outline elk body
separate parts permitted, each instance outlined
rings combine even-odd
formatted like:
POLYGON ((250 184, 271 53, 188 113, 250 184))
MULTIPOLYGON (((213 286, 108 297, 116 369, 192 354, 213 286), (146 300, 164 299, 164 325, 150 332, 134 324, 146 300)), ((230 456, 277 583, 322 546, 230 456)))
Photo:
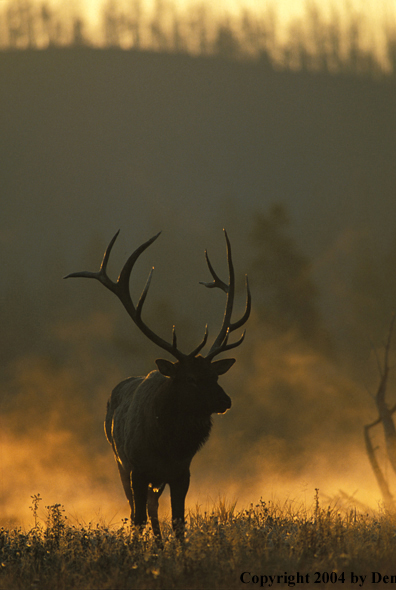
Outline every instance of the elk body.
POLYGON ((117 237, 118 231, 107 248, 99 272, 85 272, 73 273, 64 278, 81 277, 97 279, 117 296, 136 325, 150 340, 172 355, 176 361, 156 359, 157 369, 144 377, 130 377, 115 387, 108 402, 105 423, 105 433, 113 449, 125 493, 131 508, 131 520, 137 526, 141 527, 146 524, 148 511, 154 533, 161 538, 158 516, 158 500, 166 484, 170 487, 172 523, 177 535, 183 536, 185 499, 189 486, 191 461, 196 453, 208 439, 212 424, 211 416, 215 413, 222 414, 231 407, 231 400, 218 383, 218 377, 228 371, 235 362, 233 358, 214 361, 214 357, 241 344, 244 338, 244 332, 237 342, 228 343, 229 334, 243 325, 250 315, 251 299, 248 283, 246 278, 247 297, 245 312, 239 321, 231 323, 235 284, 230 244, 225 232, 229 278, 228 284, 221 281, 215 272, 205 251, 208 267, 213 278, 212 282, 202 284, 209 288, 220 287, 227 295, 225 313, 220 331, 205 358, 199 354, 207 342, 208 334, 207 326, 202 342, 190 353, 186 354, 178 350, 175 329, 173 327, 172 342, 168 343, 152 331, 141 319, 142 308, 150 285, 152 270, 136 307, 132 301, 129 288, 130 275, 137 258, 158 238, 158 234, 137 248, 124 266, 116 283, 108 277, 106 270, 111 250, 117 237))

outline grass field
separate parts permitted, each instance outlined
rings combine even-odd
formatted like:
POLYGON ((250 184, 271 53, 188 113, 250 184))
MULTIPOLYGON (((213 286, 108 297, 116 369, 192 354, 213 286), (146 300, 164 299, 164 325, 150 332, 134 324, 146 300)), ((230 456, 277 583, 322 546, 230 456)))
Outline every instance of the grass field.
POLYGON ((70 525, 61 505, 46 506, 46 522, 38 518, 39 495, 33 498, 34 527, 30 530, 2 528, 0 532, 0 590, 29 589, 47 590, 152 589, 196 589, 282 587, 353 588, 392 587, 396 582, 396 516, 388 513, 359 514, 354 509, 342 512, 335 507, 321 507, 317 491, 312 506, 295 508, 291 502, 280 506, 262 501, 239 512, 234 505, 221 501, 207 514, 198 508, 188 513, 185 542, 176 541, 168 522, 162 524, 165 540, 163 548, 158 547, 149 527, 141 535, 125 521, 115 528, 100 524, 70 525))

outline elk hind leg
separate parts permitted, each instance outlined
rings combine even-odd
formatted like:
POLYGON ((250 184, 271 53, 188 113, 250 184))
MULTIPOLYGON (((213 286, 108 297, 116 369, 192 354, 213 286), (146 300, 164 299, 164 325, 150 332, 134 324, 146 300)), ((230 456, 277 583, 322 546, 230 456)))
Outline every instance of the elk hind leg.
POLYGON ((129 472, 118 462, 117 463, 124 491, 130 505, 131 513, 130 517, 132 523, 134 520, 134 512, 135 514, 134 505, 134 498, 131 483, 131 476, 129 472))
POLYGON ((159 498, 164 490, 165 484, 162 484, 159 489, 154 488, 149 484, 148 491, 147 504, 148 514, 150 518, 151 523, 153 532, 157 538, 161 539, 161 533, 159 523, 158 514, 159 498))

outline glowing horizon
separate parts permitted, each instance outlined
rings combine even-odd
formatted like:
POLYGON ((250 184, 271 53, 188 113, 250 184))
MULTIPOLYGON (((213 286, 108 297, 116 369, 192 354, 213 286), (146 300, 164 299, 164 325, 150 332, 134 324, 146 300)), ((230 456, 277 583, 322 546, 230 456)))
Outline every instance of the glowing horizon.
MULTIPOLYGON (((131 15, 132 19, 137 19, 140 25, 140 47, 151 47, 151 29, 154 15, 161 20, 161 27, 167 35, 172 36, 175 18, 178 22, 184 43, 192 43, 187 51, 200 51, 192 47, 200 42, 194 39, 193 22, 203 21, 209 36, 215 33, 217 26, 221 23, 229 23, 236 34, 243 33, 243 21, 244 11, 248 12, 251 25, 255 25, 254 15, 257 15, 258 30, 268 28, 278 47, 295 39, 313 39, 316 33, 324 27, 334 24, 341 34, 343 45, 353 35, 352 28, 357 25, 356 39, 361 49, 371 51, 383 65, 387 68, 387 39, 396 37, 396 0, 384 0, 380 3, 369 0, 325 0, 321 2, 303 0, 221 0, 215 5, 204 0, 74 0, 66 3, 65 0, 48 0, 46 5, 57 14, 56 21, 64 19, 70 23, 78 16, 82 19, 84 36, 96 45, 103 45, 104 30, 103 23, 104 6, 113 5, 116 14, 131 15)), ((124 37, 119 46, 126 48, 131 46, 131 42, 124 37)), ((41 10, 37 0, 32 0, 33 5, 41 10)))
MULTIPOLYGON (((394 26, 396 22, 396 0, 384 0, 380 3, 374 0, 325 0, 310 3, 306 0, 240 0, 220 0, 214 5, 206 0, 201 1, 193 0, 164 0, 162 4, 164 11, 174 7, 176 13, 182 14, 201 6, 206 6, 215 16, 240 16, 244 10, 249 10, 252 14, 263 15, 270 11, 274 11, 282 28, 287 27, 294 19, 304 19, 311 6, 316 7, 321 15, 329 19, 336 12, 342 17, 347 13, 369 19, 370 26, 374 28, 380 24, 394 26)), ((103 7, 109 0, 72 0, 67 3, 63 0, 49 0, 48 4, 58 8, 63 6, 70 13, 81 14, 93 25, 100 23, 103 7)), ((158 0, 141 0, 140 4, 142 11, 147 14, 152 13, 158 0)), ((115 0, 116 6, 125 11, 132 8, 134 3, 126 0, 115 0)), ((140 0, 135 0, 137 5, 140 0)))

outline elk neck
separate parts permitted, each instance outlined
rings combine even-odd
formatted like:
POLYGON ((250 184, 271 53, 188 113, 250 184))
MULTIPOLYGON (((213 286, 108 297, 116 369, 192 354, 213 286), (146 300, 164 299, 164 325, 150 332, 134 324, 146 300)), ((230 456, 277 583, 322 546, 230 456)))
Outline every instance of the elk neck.
POLYGON ((171 379, 166 379, 161 388, 159 388, 156 402, 156 421, 160 440, 167 452, 180 461, 193 456, 202 447, 207 440, 211 431, 212 423, 211 415, 198 406, 191 404, 191 400, 186 399, 185 391, 176 389, 171 379))

